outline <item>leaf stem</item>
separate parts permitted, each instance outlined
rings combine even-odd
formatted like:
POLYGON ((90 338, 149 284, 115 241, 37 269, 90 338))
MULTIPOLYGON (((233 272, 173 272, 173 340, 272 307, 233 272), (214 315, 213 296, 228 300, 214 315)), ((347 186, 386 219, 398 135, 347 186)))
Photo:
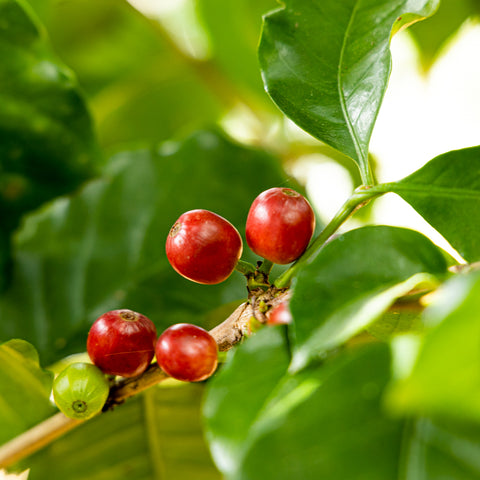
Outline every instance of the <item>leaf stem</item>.
POLYGON ((275 280, 274 286, 278 288, 284 288, 288 286, 293 278, 301 268, 308 264, 323 246, 329 238, 355 211, 364 206, 373 198, 388 192, 384 184, 371 187, 367 187, 363 186, 356 189, 353 194, 343 205, 333 218, 326 226, 301 257, 286 271, 275 280))
POLYGON ((375 185, 375 180, 373 176, 372 169, 367 155, 367 158, 363 158, 363 160, 361 163, 360 172, 362 180, 362 183, 364 187, 371 187, 375 185))

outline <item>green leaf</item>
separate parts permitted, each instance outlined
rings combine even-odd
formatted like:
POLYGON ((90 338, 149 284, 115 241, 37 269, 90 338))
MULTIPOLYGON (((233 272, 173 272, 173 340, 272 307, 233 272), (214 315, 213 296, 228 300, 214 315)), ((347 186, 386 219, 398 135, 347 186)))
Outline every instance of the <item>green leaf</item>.
POLYGON ((197 61, 179 54, 171 45, 171 41, 156 20, 146 18, 125 0, 103 0, 99 2, 84 0, 71 0, 59 6, 57 0, 30 0, 45 23, 53 43, 60 56, 77 74, 80 82, 87 92, 97 128, 99 140, 103 146, 117 150, 119 146, 131 142, 137 145, 141 142, 158 142, 214 123, 221 113, 223 107, 218 97, 218 87, 213 80, 211 84, 204 83, 196 71, 197 61))
POLYGON ((0 65, 0 132, 0 216, 2 220, 2 230, 10 232, 17 226, 20 216, 25 212, 54 197, 71 191, 92 174, 94 161, 99 156, 92 126, 92 121, 74 76, 53 54, 42 29, 24 1, 0 0, 0 57, 2 61, 0 65))
POLYGON ((219 468, 229 480, 275 478, 280 480, 297 478, 308 479, 376 479, 395 478, 396 458, 400 442, 401 422, 382 417, 380 407, 381 392, 389 377, 389 356, 386 346, 376 346, 370 349, 344 355, 318 368, 306 370, 292 376, 287 374, 279 378, 284 361, 286 344, 267 347, 268 353, 256 365, 256 358, 264 352, 266 340, 280 334, 270 330, 260 332, 240 347, 224 370, 211 382, 206 400, 208 438, 213 455, 219 468), (277 357, 280 365, 272 373, 266 368, 277 357), (245 423, 237 420, 238 412, 247 411, 245 423), (247 370, 253 380, 248 381, 247 370), (233 422, 234 434, 230 434, 233 422), (262 340, 257 340, 262 333, 262 340))
POLYGON ((82 85, 91 96, 117 82, 133 76, 139 78, 139 70, 158 60, 166 53, 165 46, 153 27, 142 15, 125 0, 104 0, 100 2, 91 2, 87 0, 71 0, 60 5, 58 0, 28 0, 45 25, 52 43, 59 55, 76 73, 82 85))
POLYGON ((38 355, 33 346, 22 340, 12 340, 0 345, 0 444, 5 443, 46 418, 53 413, 55 409, 49 400, 53 377, 52 373, 40 368, 38 355))
POLYGON ((138 397, 131 399, 115 410, 98 416, 86 422, 40 451, 23 462, 19 467, 31 469, 28 477, 32 480, 69 480, 100 479, 105 480, 127 478, 131 480, 151 478, 175 480, 190 478, 201 480, 216 480, 221 478, 212 463, 202 435, 200 412, 200 402, 203 386, 191 384, 185 385, 154 387, 138 397))
POLYGON ((474 147, 448 152, 433 159, 423 167, 399 182, 388 184, 390 190, 399 195, 424 217, 434 228, 444 236, 463 258, 470 262, 480 260, 480 238, 477 226, 480 222, 480 147, 474 147))
POLYGON ((204 409, 207 419, 207 436, 214 459, 227 480, 302 479, 348 480, 405 478, 423 480, 478 480, 480 476, 478 457, 480 449, 480 428, 477 424, 448 421, 444 419, 404 418, 393 417, 384 408, 384 392, 390 378, 391 358, 387 345, 378 344, 343 350, 335 357, 331 356, 324 363, 293 374, 286 373, 282 376, 288 344, 282 337, 282 330, 273 331, 265 328, 237 348, 224 367, 209 384, 204 409))
POLYGON ((200 82, 187 65, 164 55, 161 60, 154 61, 152 66, 126 81, 112 86, 91 100, 91 104, 98 126, 98 133, 100 141, 105 148, 118 150, 118 145, 146 143, 152 143, 167 140, 216 122, 223 110, 221 103, 212 90, 200 82))
POLYGON ((234 473, 239 467, 239 461, 247 445, 246 440, 255 421, 262 411, 262 407, 287 370, 290 358, 286 342, 285 331, 281 328, 264 328, 233 352, 219 374, 215 376, 209 384, 203 410, 206 425, 207 437, 214 460, 221 471, 225 473, 234 473))
POLYGON ((480 480, 480 429, 478 424, 453 422, 442 420, 419 419, 412 424, 410 429, 406 431, 404 447, 405 454, 402 460, 402 478, 421 480, 439 480, 447 478, 453 480, 480 480))
POLYGON ((386 89, 391 67, 391 58, 389 47, 391 35, 403 27, 432 14, 438 4, 438 0, 377 0, 370 2, 358 0, 287 0, 283 8, 266 16, 259 51, 260 62, 267 91, 282 111, 307 132, 350 157, 358 163, 364 183, 372 183, 372 178, 368 160, 368 145, 375 121, 386 89))
POLYGON ((241 470, 230 478, 237 480, 275 478, 280 480, 296 478, 309 479, 334 479, 351 480, 356 479, 383 480, 387 478, 396 478, 397 458, 401 440, 402 422, 383 416, 381 410, 381 393, 389 377, 389 355, 386 346, 377 345, 366 349, 348 354, 321 368, 304 372, 291 378, 287 378, 262 411, 262 415, 253 427, 253 435, 248 444, 248 450, 242 460, 241 470))
POLYGON ((389 396, 390 405, 397 411, 420 414, 452 416, 465 420, 480 421, 480 407, 478 400, 480 393, 480 351, 478 343, 480 336, 480 324, 478 320, 478 314, 480 307, 480 275, 476 273, 455 278, 445 284, 436 295, 437 300, 431 304, 424 314, 424 322, 430 328, 424 339, 416 337, 405 339, 401 337, 394 344, 395 350, 397 382, 393 384, 389 396))
POLYGON ((293 349, 292 371, 301 369, 314 359, 322 357, 327 351, 337 347, 370 325, 383 314, 398 297, 407 293, 418 285, 436 283, 432 275, 443 275, 446 271, 446 261, 440 250, 420 233, 406 229, 382 226, 374 226, 350 231, 327 244, 313 261, 300 272, 294 284, 290 306, 294 320, 291 330, 293 349))
POLYGON ((23 1, 9 0, 0 0, 0 106, 0 216, 1 220, 0 237, 0 292, 6 287, 10 280, 10 235, 18 225, 22 215, 56 196, 70 192, 93 174, 95 161, 99 158, 97 143, 93 131, 92 121, 74 75, 54 56, 42 28, 28 6, 23 1))
MULTIPOLYGON (((202 131, 179 143, 167 143, 152 151, 142 150, 120 154, 114 158, 104 179, 91 182, 76 196, 57 200, 41 211, 28 217, 16 238, 12 285, 0 299, 0 336, 7 339, 18 336, 31 340, 37 347, 44 361, 52 362, 67 354, 84 350, 87 331, 93 321, 107 310, 124 307, 142 312, 153 320, 160 330, 180 320, 203 325, 203 315, 225 303, 246 297, 245 279, 235 271, 228 281, 216 286, 197 285, 182 278, 170 267, 165 254, 165 242, 169 229, 183 212, 196 208, 212 210, 228 219, 244 234, 244 224, 251 202, 262 191, 274 185, 284 185, 285 179, 277 160, 264 152, 238 146, 216 131, 202 131)), ((245 247, 246 259, 255 260, 245 247)))
POLYGON ((397 335, 407 333, 423 331, 423 323, 421 317, 421 311, 420 307, 416 301, 401 301, 401 299, 395 303, 395 308, 387 311, 376 321, 369 325, 366 329, 369 334, 381 340, 386 341, 397 335))
POLYGON ((0 230, 0 291, 1 293, 9 282, 10 250, 10 239, 9 232, 4 230, 0 230))

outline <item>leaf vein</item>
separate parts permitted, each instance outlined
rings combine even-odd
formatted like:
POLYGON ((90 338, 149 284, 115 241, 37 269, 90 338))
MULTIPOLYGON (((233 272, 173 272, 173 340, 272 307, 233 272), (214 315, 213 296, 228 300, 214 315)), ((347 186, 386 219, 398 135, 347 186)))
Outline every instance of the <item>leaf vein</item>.
POLYGON ((357 1, 352 10, 342 43, 337 71, 337 81, 339 98, 342 111, 346 121, 347 126, 353 141, 356 152, 358 156, 358 160, 365 160, 360 147, 359 140, 355 131, 347 108, 343 85, 341 72, 344 60, 344 58, 347 42, 352 25, 359 7, 360 1, 357 1))

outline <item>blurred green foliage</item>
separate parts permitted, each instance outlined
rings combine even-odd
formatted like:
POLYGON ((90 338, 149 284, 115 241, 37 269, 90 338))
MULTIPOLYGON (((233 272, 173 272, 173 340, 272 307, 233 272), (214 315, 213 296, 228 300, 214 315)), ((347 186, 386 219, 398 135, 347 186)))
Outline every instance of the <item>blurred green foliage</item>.
MULTIPOLYGON (((171 269, 163 252, 167 231, 182 212, 196 208, 211 209, 229 219, 242 233, 250 202, 263 190, 277 185, 303 189, 288 172, 303 155, 322 154, 348 169, 357 185, 376 176, 368 145, 390 72, 389 34, 435 12, 436 0, 375 0, 368 5, 357 0, 232 0, 192 0, 158 3, 160 14, 143 13, 124 0, 0 0, 0 341, 0 442, 13 438, 55 411, 49 399, 52 376, 44 367, 84 350, 88 329, 97 316, 112 308, 131 308, 150 316, 160 330, 175 322, 191 322, 210 328, 222 321, 247 294, 243 277, 236 273, 224 284, 209 287, 188 282, 171 269), (293 119, 305 132, 290 128, 293 119)), ((31 468, 30 479, 121 478, 218 479, 222 473, 227 480, 282 479, 383 480, 389 478, 479 480, 480 416, 477 402, 480 365, 477 317, 478 275, 473 273, 446 283, 453 260, 417 231, 374 225, 343 234, 322 247, 292 282, 292 326, 262 330, 227 355, 226 363, 206 386, 175 383, 152 389, 69 433, 15 467, 31 468), (415 300, 406 314, 397 304, 402 296, 415 300), (422 296, 440 285, 436 299, 422 296), (214 465, 203 438, 203 421, 214 465), (201 417, 201 395, 208 390, 201 417)), ((371 187, 372 196, 394 191, 409 203, 469 261, 478 261, 478 215, 480 164, 478 147, 442 154, 403 181, 371 187)), ((447 40, 467 20, 479 14, 478 0, 444 0, 434 17, 411 27, 426 70, 447 40)), ((244 258, 254 264, 257 260, 245 245, 244 258)), ((356 216, 366 223, 369 215, 356 216)))
POLYGON ((480 11, 480 0, 442 0, 436 14, 424 22, 420 22, 411 26, 411 33, 418 45, 421 59, 425 70, 428 70, 433 64, 437 56, 446 45, 450 39, 466 21, 478 18, 480 11))

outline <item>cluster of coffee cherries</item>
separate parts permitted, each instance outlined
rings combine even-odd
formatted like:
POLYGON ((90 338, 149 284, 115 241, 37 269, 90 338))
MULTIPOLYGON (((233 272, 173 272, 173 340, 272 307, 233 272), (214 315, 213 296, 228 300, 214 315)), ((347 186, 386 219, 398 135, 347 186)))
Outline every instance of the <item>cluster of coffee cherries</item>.
MULTIPOLYGON (((171 265, 182 276, 194 282, 205 284, 217 284, 227 279, 236 267, 243 251, 242 239, 237 229, 226 219, 210 211, 198 209, 182 213, 169 232, 166 244, 166 254, 171 265)), ((280 264, 288 264, 298 259, 307 248, 315 229, 315 216, 312 208, 306 199, 299 193, 289 188, 274 187, 261 193, 252 203, 246 220, 246 239, 249 247, 256 254, 273 263, 280 264)))
MULTIPOLYGON (((56 404, 65 415, 72 418, 87 419, 101 411, 109 395, 110 383, 107 376, 136 377, 145 372, 155 356, 159 366, 166 374, 181 381, 196 382, 205 380, 215 372, 218 361, 217 342, 207 331, 195 325, 182 323, 170 326, 157 338, 157 331, 152 321, 142 314, 126 309, 109 311, 100 317, 92 324, 87 341, 87 351, 92 363, 74 363, 62 371, 54 381, 53 393, 56 404)), ((227 279, 236 268, 243 251, 242 239, 237 229, 224 218, 210 211, 198 209, 182 213, 171 229, 166 240, 166 254, 171 265, 182 276, 194 282, 205 284, 217 284, 227 279)), ((271 263, 288 264, 299 258, 307 248, 315 229, 315 216, 310 204, 300 193, 288 188, 272 188, 260 194, 252 203, 246 222, 246 240, 252 251, 271 263)), ((269 312, 267 324, 283 324, 290 322, 290 315, 286 303, 269 312)))
MULTIPOLYGON (((195 209, 182 214, 174 224, 168 235, 166 243, 166 254, 171 265, 178 273, 187 279, 200 284, 218 284, 227 279, 237 267, 243 252, 243 242, 238 230, 226 219, 215 213, 202 209, 195 209)), ((314 232, 315 226, 315 214, 308 201, 299 193, 289 188, 275 187, 263 192, 255 198, 248 213, 245 232, 248 245, 253 252, 272 264, 288 264, 298 259, 306 250, 314 232)), ((270 325, 285 324, 291 322, 291 315, 286 302, 267 312, 266 323, 270 325)))
POLYGON ((101 411, 109 395, 110 385, 107 376, 136 377, 145 372, 155 356, 158 364, 166 374, 181 381, 194 382, 205 380, 213 374, 217 366, 218 358, 216 341, 207 331, 195 325, 183 323, 170 326, 157 338, 156 328, 152 321, 144 315, 127 309, 108 311, 93 323, 87 338, 87 352, 93 364, 83 363, 73 363, 61 372, 54 381, 53 393, 56 404, 63 413, 70 418, 87 419, 101 411))

